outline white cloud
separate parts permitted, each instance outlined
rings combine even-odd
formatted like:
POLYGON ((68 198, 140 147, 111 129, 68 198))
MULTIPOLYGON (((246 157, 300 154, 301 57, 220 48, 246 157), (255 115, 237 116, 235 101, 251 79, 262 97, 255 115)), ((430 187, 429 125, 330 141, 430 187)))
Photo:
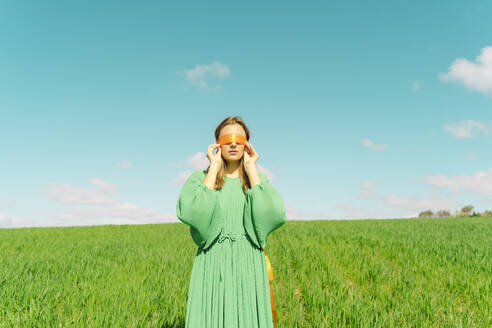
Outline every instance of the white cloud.
POLYGON ((404 196, 390 195, 382 198, 382 201, 385 205, 397 208, 405 215, 412 217, 417 217, 420 212, 429 209, 434 211, 444 209, 449 209, 457 207, 460 203, 456 200, 443 198, 439 197, 420 197, 404 196))
POLYGON ((342 218, 347 219, 373 219, 392 218, 396 218, 397 216, 389 211, 368 210, 356 206, 349 202, 342 202, 336 204, 336 208, 342 213, 342 218))
POLYGON ((370 214, 369 215, 369 211, 359 208, 350 203, 339 203, 335 205, 337 209, 342 211, 343 212, 343 216, 354 219, 361 218, 369 218, 370 214))
POLYGON ((99 179, 93 178, 89 180, 95 187, 107 193, 107 194, 114 193, 117 189, 117 187, 108 182, 99 179))
POLYGON ((0 213, 0 228, 18 228, 25 227, 38 226, 42 226, 41 221, 44 225, 44 220, 30 220, 23 217, 14 216, 7 213, 0 213))
POLYGON ((374 144, 371 140, 367 139, 361 139, 361 143, 365 146, 375 151, 378 151, 383 150, 389 148, 389 146, 384 144, 374 144))
POLYGON ((147 209, 137 205, 127 202, 120 203, 109 196, 117 191, 117 187, 110 183, 93 177, 89 182, 95 187, 92 189, 78 188, 67 184, 49 183, 47 187, 42 188, 50 198, 62 204, 82 204, 99 205, 99 206, 77 207, 66 207, 62 209, 63 213, 56 215, 49 215, 45 218, 27 219, 19 217, 14 217, 0 212, 0 227, 28 227, 69 226, 90 225, 113 224, 129 224, 152 223, 179 222, 174 213, 164 215, 153 209, 147 209))
POLYGON ((208 166, 210 162, 206 156, 207 155, 203 152, 198 152, 191 156, 190 156, 186 162, 186 166, 190 166, 191 167, 195 170, 205 170, 208 166))
POLYGON ((68 184, 62 184, 54 182, 50 182, 47 187, 43 187, 42 190, 47 194, 49 198, 54 200, 62 204, 66 203, 79 204, 112 204, 117 202, 109 196, 116 191, 117 187, 107 182, 94 178, 89 181, 94 185, 94 189, 79 188, 68 184))
POLYGON ((477 137, 480 133, 484 133, 486 135, 492 134, 492 122, 479 122, 472 120, 463 120, 465 121, 450 123, 445 125, 443 129, 450 133, 457 139, 466 139, 473 138, 477 137))
POLYGON ((11 215, 4 213, 0 213, 0 228, 19 228, 28 227, 45 226, 46 222, 50 220, 40 220, 39 218, 36 220, 32 220, 21 217, 11 215))
POLYGON ((264 173, 269 181, 269 182, 273 184, 274 183, 276 179, 276 175, 272 172, 259 164, 257 164, 258 171, 264 173))
POLYGON ((328 213, 322 212, 312 211, 304 209, 299 208, 295 208, 289 205, 290 204, 285 204, 286 214, 286 215, 287 220, 310 220, 312 219, 317 220, 326 219, 329 217, 328 213))
POLYGON ((16 200, 6 200, 5 203, 8 207, 14 206, 16 204, 16 200))
POLYGON ((421 89, 423 85, 423 81, 421 80, 416 80, 412 81, 412 91, 415 92, 416 92, 420 89, 421 89))
MULTIPOLYGON (((469 191, 478 195, 489 197, 492 196, 492 167, 486 171, 481 171, 468 175, 464 175, 449 177, 441 174, 428 176, 417 179, 432 187, 432 196, 405 196, 397 195, 381 196, 375 195, 373 191, 375 184, 371 181, 367 181, 361 185, 362 189, 361 195, 368 193, 372 198, 379 199, 383 204, 400 210, 399 216, 412 217, 417 217, 420 212, 426 210, 438 211, 443 209, 450 210, 457 209, 460 205, 460 201, 447 197, 441 197, 440 193, 442 189, 447 189, 451 190, 451 195, 456 195, 463 191, 469 191)), ((344 206, 338 207, 350 215, 369 216, 368 211, 357 208, 349 203, 344 206)))
POLYGON ((0 228, 7 228, 12 227, 12 219, 10 215, 4 213, 0 213, 0 228))
POLYGON ((122 162, 118 162, 115 164, 119 167, 126 168, 128 168, 133 166, 133 163, 130 161, 124 161, 122 162))
POLYGON ((338 203, 335 207, 343 213, 339 216, 325 212, 313 211, 306 209, 295 208, 287 204, 285 204, 287 220, 293 220, 305 221, 314 220, 344 220, 367 219, 397 218, 394 214, 387 211, 378 211, 361 209, 356 207, 350 203, 338 203))
POLYGON ((480 155, 474 152, 469 153, 465 154, 465 156, 464 157, 469 160, 473 160, 478 158, 479 156, 480 155))
MULTIPOLYGON (((186 80, 190 83, 202 89, 211 89, 210 80, 214 79, 223 80, 230 75, 230 70, 228 66, 224 64, 217 61, 214 61, 212 64, 196 65, 195 68, 187 70, 179 71, 176 73, 179 74, 184 75, 186 80)), ((220 89, 220 86, 216 86, 215 89, 220 89)))
POLYGON ((439 72, 438 77, 445 82, 453 82, 457 81, 462 83, 464 86, 473 90, 477 90, 492 96, 492 46, 481 48, 481 54, 476 57, 476 63, 471 62, 463 58, 457 58, 451 65, 448 72, 444 74, 439 72))
POLYGON ((469 191, 478 195, 485 196, 492 196, 492 167, 485 171, 479 171, 469 175, 462 175, 450 177, 441 174, 424 177, 422 180, 431 186, 438 188, 450 189, 453 194, 457 194, 463 191, 469 191))
POLYGON ((375 188, 378 185, 384 184, 382 182, 378 182, 369 180, 365 181, 361 184, 361 191, 357 196, 357 198, 364 199, 371 199, 376 197, 375 188))
POLYGON ((146 209, 131 203, 118 203, 111 206, 101 206, 81 208, 64 208, 62 213, 57 215, 50 215, 46 218, 27 219, 20 217, 15 217, 4 213, 0 213, 0 228, 42 227, 59 226, 78 226, 101 225, 112 224, 116 225, 127 224, 143 224, 180 222, 176 217, 175 213, 171 214, 162 214, 153 209, 146 209))
POLYGON ((188 178, 195 170, 186 170, 178 173, 178 177, 172 180, 171 183, 182 187, 188 178))
POLYGON ((191 167, 191 169, 187 169, 178 173, 178 177, 170 181, 170 183, 180 186, 184 185, 188 177, 196 170, 205 170, 208 166, 210 162, 209 161, 204 152, 197 152, 190 156, 185 162, 180 164, 182 166, 191 167))
POLYGON ((153 209, 146 209, 134 204, 126 202, 127 203, 117 203, 113 206, 105 207, 69 208, 65 208, 62 214, 58 215, 54 218, 65 225, 98 224, 122 224, 147 223, 178 222, 174 215, 164 215, 153 209))

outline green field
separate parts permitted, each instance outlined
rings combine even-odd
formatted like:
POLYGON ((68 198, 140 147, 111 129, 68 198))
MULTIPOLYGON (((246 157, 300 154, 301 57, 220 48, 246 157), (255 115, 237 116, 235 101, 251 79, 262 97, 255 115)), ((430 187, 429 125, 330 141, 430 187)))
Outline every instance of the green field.
MULTIPOLYGON (((492 217, 473 217, 468 218, 329 221, 290 221, 269 236, 266 250, 274 270, 274 290, 279 317, 278 328, 289 327, 492 327, 492 217)), ((184 327, 187 291, 193 260, 197 249, 190 236, 188 225, 170 224, 40 228, 0 229, 0 327, 184 327)))

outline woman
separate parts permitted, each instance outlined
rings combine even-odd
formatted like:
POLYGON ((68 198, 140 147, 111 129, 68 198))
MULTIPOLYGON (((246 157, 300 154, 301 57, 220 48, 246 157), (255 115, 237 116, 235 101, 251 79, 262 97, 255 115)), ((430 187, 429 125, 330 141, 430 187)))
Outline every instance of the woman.
POLYGON ((280 194, 263 173, 257 171, 256 162, 259 156, 249 142, 250 134, 249 129, 239 116, 225 118, 216 128, 215 137, 217 143, 209 145, 207 155, 211 165, 205 170, 196 170, 189 176, 182 189, 176 205, 177 217, 184 223, 190 226, 190 233, 198 248, 194 261, 189 284, 186 319, 186 327, 195 328, 273 328, 272 311, 269 286, 269 278, 264 250, 267 237, 271 232, 284 224, 286 220, 284 204, 280 194), (212 153, 217 147, 217 153, 212 153))

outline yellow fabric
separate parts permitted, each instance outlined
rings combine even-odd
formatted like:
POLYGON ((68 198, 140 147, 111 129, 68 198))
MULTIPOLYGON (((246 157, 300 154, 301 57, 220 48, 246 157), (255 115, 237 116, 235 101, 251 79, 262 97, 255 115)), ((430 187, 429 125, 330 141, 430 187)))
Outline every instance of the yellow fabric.
POLYGON ((269 277, 270 285, 270 290, 271 302, 273 318, 274 323, 274 327, 276 328, 277 324, 277 314, 274 297, 272 283, 271 283, 273 280, 273 270, 268 257, 265 250, 264 251, 266 259, 269 277))

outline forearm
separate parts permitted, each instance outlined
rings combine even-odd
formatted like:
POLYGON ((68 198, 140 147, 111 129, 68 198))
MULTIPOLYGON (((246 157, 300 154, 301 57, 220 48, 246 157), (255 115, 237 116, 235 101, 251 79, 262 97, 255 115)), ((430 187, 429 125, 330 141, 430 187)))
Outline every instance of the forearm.
POLYGON ((215 189, 215 185, 217 176, 219 170, 215 165, 211 165, 207 173, 203 182, 203 184, 204 184, 211 189, 215 189))
POLYGON ((252 188, 256 185, 261 183, 261 179, 259 176, 256 165, 253 167, 245 167, 245 170, 248 176, 250 182, 251 188, 252 188))

